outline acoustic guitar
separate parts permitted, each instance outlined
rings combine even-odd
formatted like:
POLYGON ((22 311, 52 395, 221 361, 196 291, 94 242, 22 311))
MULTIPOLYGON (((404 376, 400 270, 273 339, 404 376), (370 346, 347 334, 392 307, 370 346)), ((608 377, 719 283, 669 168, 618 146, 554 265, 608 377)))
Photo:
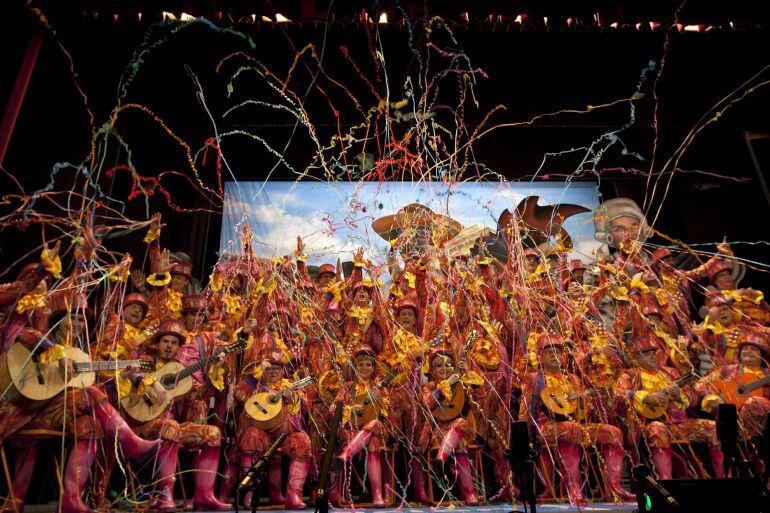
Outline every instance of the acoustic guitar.
POLYGON ((689 373, 679 378, 670 385, 659 391, 664 397, 663 403, 655 406, 639 402, 633 401, 634 407, 638 413, 647 419, 653 420, 662 417, 667 411, 672 395, 681 387, 691 384, 700 379, 700 376, 693 373, 689 373))
MULTIPOLYGON (((379 401, 374 401, 370 393, 364 393, 357 396, 353 399, 353 405, 360 405, 364 406, 364 410, 359 414, 355 415, 351 415, 350 422, 355 429, 359 429, 373 420, 379 418, 381 412, 382 406, 379 401)), ((382 381, 375 386, 380 390, 390 384, 399 374, 399 370, 395 369, 389 372, 382 381)))
POLYGON ((255 426, 263 430, 269 430, 280 424, 284 417, 283 400, 283 395, 286 390, 297 391, 309 385, 316 380, 310 375, 291 384, 283 390, 276 392, 272 391, 260 392, 254 394, 245 401, 244 408, 247 414, 253 419, 255 426))
POLYGON ((758 379, 756 375, 749 373, 744 373, 731 380, 714 380, 710 384, 722 398, 725 403, 735 404, 737 408, 742 407, 752 396, 759 397, 763 396, 762 386, 770 385, 770 376, 758 379))
POLYGON ((546 407, 555 414, 566 416, 577 413, 576 417, 581 418, 585 417, 585 405, 579 404, 587 398, 598 395, 605 391, 601 389, 588 389, 581 392, 568 392, 558 387, 546 387, 540 392, 540 397, 546 407))
POLYGON ((246 341, 241 339, 231 344, 217 349, 213 354, 186 367, 178 362, 169 362, 160 369, 149 375, 161 384, 166 391, 165 398, 161 401, 147 393, 143 394, 130 394, 121 400, 121 406, 130 417, 139 422, 147 422, 160 416, 169 406, 175 398, 183 396, 191 391, 193 384, 192 374, 204 368, 215 360, 222 354, 227 354, 241 352, 246 348, 246 341))
POLYGON ((64 375, 58 362, 43 364, 39 363, 36 357, 24 344, 15 343, 0 358, 0 388, 3 392, 3 397, 17 406, 27 409, 36 409, 41 407, 68 387, 82 387, 94 385, 96 378, 95 373, 100 372, 121 370, 133 366, 137 366, 149 372, 149 362, 138 360, 92 361, 86 352, 74 347, 65 347, 63 357, 73 361, 74 375, 64 375))
MULTIPOLYGON (((458 417, 462 414, 467 399, 465 385, 460 381, 451 385, 452 397, 448 400, 445 398, 437 407, 432 410, 433 417, 442 421, 451 421, 458 417)), ((477 338, 477 330, 472 330, 462 350, 461 360, 466 360, 468 351, 477 338)))

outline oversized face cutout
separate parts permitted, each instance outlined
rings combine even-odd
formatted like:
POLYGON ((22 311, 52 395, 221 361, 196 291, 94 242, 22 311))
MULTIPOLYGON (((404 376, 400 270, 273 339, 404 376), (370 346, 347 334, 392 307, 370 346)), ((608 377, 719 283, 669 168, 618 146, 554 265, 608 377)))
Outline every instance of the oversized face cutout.
POLYGON ((622 216, 615 219, 610 222, 610 234, 611 234, 616 247, 622 247, 638 241, 640 236, 641 225, 639 219, 628 216, 622 216))

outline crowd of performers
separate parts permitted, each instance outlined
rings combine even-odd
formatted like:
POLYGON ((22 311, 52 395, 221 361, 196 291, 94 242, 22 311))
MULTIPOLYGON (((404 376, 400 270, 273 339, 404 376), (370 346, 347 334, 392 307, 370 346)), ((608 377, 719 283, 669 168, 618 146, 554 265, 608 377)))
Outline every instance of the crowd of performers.
MULTIPOLYGON (((318 475, 335 404, 344 404, 329 497, 333 504, 350 499, 351 481, 359 475, 374 507, 406 501, 428 504, 428 475, 439 489, 452 490, 468 505, 479 504, 475 451, 482 451, 495 470, 487 484, 495 498, 508 500, 516 493, 506 452, 511 421, 527 421, 538 452, 539 474, 547 494, 581 505, 591 475, 607 501, 629 501, 634 496, 620 484, 625 468, 645 458, 659 478, 672 478, 672 443, 703 444, 706 462, 685 456, 685 468, 723 477, 723 456, 716 436, 715 411, 728 397, 714 386, 747 375, 764 378, 769 357, 770 310, 760 291, 735 286, 735 256, 725 242, 695 269, 677 269, 672 250, 647 248, 650 229, 637 205, 623 198, 605 202, 595 213, 596 236, 611 249, 588 264, 566 258, 566 247, 525 248, 512 243, 505 264, 483 253, 446 256, 435 232, 433 243, 376 266, 357 251, 348 277, 333 263, 322 264, 313 277, 308 273, 302 239, 293 254, 267 261, 253 257, 249 232, 244 230, 242 254, 218 262, 204 288, 195 282, 192 264, 159 247, 160 221, 153 220, 146 238, 149 263, 143 273, 140 252, 120 261, 106 278, 94 275, 95 261, 108 250, 92 232, 78 238, 69 271, 62 276, 61 246, 46 246, 38 261, 25 265, 15 281, 0 286, 2 351, 23 344, 37 366, 53 366, 67 377, 77 372, 65 349, 78 346, 96 361, 133 361, 126 368, 101 373, 95 385, 69 388, 43 404, 25 405, 4 396, 0 404, 0 441, 12 458, 12 481, 3 511, 22 512, 35 462, 36 444, 23 434, 37 430, 59 430, 70 449, 61 480, 61 512, 80 513, 109 508, 111 475, 118 471, 131 476, 131 463, 152 468, 152 482, 137 485, 151 491, 149 509, 174 512, 179 450, 193 453, 194 510, 230 510, 235 499, 237 479, 283 434, 280 450, 267 464, 268 500, 287 509, 303 509, 308 479, 318 475), (173 364, 193 370, 191 391, 168 401, 173 392, 156 373, 173 364), (261 391, 280 401, 282 409, 272 422, 255 419, 248 403, 261 391), (407 462, 391 487, 388 451, 396 450, 407 462), (156 417, 139 421, 131 410, 170 402, 156 417), (704 318, 693 306, 705 297, 704 318)), ((770 385, 754 389, 739 408, 740 437, 750 452, 770 409, 770 385)))

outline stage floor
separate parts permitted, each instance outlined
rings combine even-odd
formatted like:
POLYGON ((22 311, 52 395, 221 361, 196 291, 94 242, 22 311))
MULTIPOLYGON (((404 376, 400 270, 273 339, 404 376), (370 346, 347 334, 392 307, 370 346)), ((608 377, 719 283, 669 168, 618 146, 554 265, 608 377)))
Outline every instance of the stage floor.
MULTIPOLYGON (((426 508, 406 508, 362 509, 356 508, 356 512, 375 513, 431 513, 435 511, 443 511, 457 513, 508 513, 514 510, 523 511, 523 507, 520 503, 513 506, 504 504, 493 504, 474 507, 462 507, 458 506, 452 507, 426 508)), ((537 507, 538 511, 567 513, 576 512, 593 512, 632 511, 636 510, 636 503, 617 504, 596 502, 598 503, 590 503, 587 507, 579 509, 563 503, 539 503, 537 507)), ((53 502, 46 505, 29 505, 25 507, 25 513, 55 513, 58 504, 53 502)), ((258 513, 271 513, 284 512, 289 510, 277 509, 279 510, 258 510, 258 513)), ((351 509, 333 509, 329 511, 351 511, 351 509)), ((307 509, 302 511, 312 513, 314 509, 307 509)), ((125 510, 125 513, 131 513, 135 510, 125 510)), ((112 510, 116 513, 124 510, 112 510)), ((180 509, 179 513, 185 511, 180 509)))

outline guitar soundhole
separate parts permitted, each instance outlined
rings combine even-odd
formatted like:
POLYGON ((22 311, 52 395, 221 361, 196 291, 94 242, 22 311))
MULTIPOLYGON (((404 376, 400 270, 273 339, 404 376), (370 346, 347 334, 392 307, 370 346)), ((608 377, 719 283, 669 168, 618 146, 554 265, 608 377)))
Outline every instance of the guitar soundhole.
POLYGON ((175 380, 175 376, 173 375, 166 375, 161 379, 161 383, 164 388, 167 389, 171 389, 175 387, 176 385, 175 380))
POLYGON ((747 392, 746 388, 743 386, 741 386, 737 388, 737 390, 738 394, 742 396, 746 394, 747 392))
POLYGON ((273 397, 269 397, 267 400, 268 403, 271 404, 275 404, 278 402, 279 398, 273 397))

